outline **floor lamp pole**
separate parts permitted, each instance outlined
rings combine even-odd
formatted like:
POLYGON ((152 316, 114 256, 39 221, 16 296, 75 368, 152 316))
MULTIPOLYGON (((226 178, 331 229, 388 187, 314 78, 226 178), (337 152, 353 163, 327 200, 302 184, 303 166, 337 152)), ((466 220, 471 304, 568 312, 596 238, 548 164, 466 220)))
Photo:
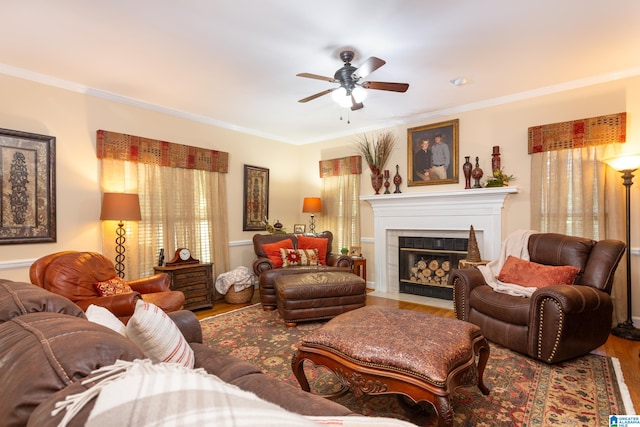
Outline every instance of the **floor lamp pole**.
POLYGON ((124 244, 126 240, 125 236, 126 232, 123 221, 119 221, 116 231, 117 236, 115 241, 116 243, 116 252, 117 254, 115 259, 116 261, 115 268, 117 273, 120 278, 125 278, 125 267, 124 263, 125 257, 125 248, 124 244))
POLYGON ((627 319, 612 329, 611 333, 616 336, 624 339, 640 341, 640 329, 634 327, 632 317, 632 291, 630 245, 631 240, 630 223, 631 219, 630 210, 630 188, 633 184, 634 170, 622 170, 623 185, 625 186, 626 206, 626 242, 627 250, 626 257, 627 303, 627 319))

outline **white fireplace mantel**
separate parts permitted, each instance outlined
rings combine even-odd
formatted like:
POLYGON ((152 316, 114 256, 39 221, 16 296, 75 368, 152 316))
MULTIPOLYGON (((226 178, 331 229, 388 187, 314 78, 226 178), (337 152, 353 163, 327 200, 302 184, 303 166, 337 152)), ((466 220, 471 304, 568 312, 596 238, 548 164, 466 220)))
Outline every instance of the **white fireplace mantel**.
POLYGON ((518 192, 516 186, 418 193, 404 193, 398 194, 361 196, 360 201, 366 201, 372 206, 374 215, 375 269, 375 289, 384 292, 397 292, 398 286, 397 259, 397 242, 391 240, 399 233, 407 236, 408 231, 435 233, 434 235, 447 235, 454 232, 467 237, 472 224, 478 238, 478 243, 483 259, 493 260, 499 256, 502 243, 502 211, 505 199, 509 194, 518 192))

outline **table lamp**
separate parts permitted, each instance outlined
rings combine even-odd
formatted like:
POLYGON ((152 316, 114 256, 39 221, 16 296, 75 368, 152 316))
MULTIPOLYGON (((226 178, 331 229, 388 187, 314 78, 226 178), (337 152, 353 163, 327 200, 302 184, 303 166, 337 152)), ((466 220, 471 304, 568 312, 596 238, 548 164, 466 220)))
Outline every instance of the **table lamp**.
POLYGON ((124 270, 125 250, 124 244, 126 240, 125 237, 126 232, 123 221, 139 221, 141 218, 141 214, 138 194, 118 193, 104 193, 100 218, 102 220, 114 220, 119 221, 116 231, 116 262, 115 266, 117 273, 120 278, 125 278, 124 270))
POLYGON ((315 233, 315 225, 314 214, 322 212, 322 203, 320 197, 312 197, 310 198, 304 198, 302 212, 311 214, 310 224, 309 229, 311 233, 315 233))

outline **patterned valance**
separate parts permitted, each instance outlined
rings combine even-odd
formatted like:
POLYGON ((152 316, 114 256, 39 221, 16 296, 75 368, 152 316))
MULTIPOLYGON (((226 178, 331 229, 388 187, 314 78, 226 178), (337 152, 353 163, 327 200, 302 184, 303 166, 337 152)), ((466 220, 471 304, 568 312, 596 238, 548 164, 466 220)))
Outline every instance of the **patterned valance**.
POLYGON ((528 150, 529 154, 566 149, 579 148, 589 146, 613 143, 624 143, 626 139, 626 112, 615 114, 559 123, 530 127, 528 131, 528 150))
POLYGON ((358 155, 354 156, 325 160, 319 162, 320 174, 320 178, 352 174, 362 174, 362 157, 358 155))
POLYGON ((228 173, 228 153, 220 151, 206 149, 135 136, 102 130, 97 130, 97 157, 101 159, 109 159, 122 160, 170 167, 203 170, 213 172, 228 173))

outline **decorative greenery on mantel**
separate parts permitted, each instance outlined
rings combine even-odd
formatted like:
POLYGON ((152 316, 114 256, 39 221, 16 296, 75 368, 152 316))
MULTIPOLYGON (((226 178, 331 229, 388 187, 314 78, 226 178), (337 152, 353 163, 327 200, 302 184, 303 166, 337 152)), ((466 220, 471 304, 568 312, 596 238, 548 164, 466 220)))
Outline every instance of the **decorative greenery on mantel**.
POLYGON ((493 176, 489 178, 486 183, 486 187, 500 187, 509 185, 509 181, 513 181, 516 179, 514 175, 509 175, 505 174, 503 169, 497 169, 493 171, 493 176))

